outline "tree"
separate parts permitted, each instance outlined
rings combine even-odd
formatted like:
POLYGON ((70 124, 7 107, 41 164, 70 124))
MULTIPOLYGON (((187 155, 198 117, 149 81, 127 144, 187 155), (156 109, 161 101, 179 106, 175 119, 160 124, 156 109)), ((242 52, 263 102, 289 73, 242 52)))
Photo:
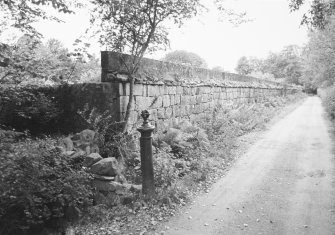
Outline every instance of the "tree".
MULTIPOLYGON (((312 27, 315 28, 324 29, 326 25, 330 22, 330 17, 334 14, 335 8, 335 1, 333 0, 313 0, 311 3, 311 7, 308 12, 304 14, 301 23, 312 27)), ((303 4, 305 4, 305 0, 290 0, 289 5, 291 11, 296 11, 300 9, 303 4)))
MULTIPOLYGON (((54 20, 60 22, 60 20, 56 17, 50 15, 40 6, 51 6, 58 11, 64 13, 73 13, 70 6, 77 7, 83 6, 75 0, 74 1, 66 0, 22 0, 18 1, 14 0, 0 0, 0 34, 9 29, 15 28, 20 30, 25 35, 35 39, 41 38, 42 36, 33 26, 34 23, 40 20, 54 20)), ((35 55, 29 55, 29 51, 27 51, 21 55, 16 54, 16 58, 12 58, 11 55, 15 54, 15 50, 13 51, 13 47, 4 42, 0 42, 0 67, 6 68, 11 67, 13 73, 16 68, 18 72, 22 72, 24 68, 28 68, 20 64, 16 64, 18 57, 22 58, 18 61, 31 61, 31 58, 35 55), (22 57, 27 56, 26 59, 22 57)), ((33 74, 32 70, 26 72, 33 74)))
POLYGON ((237 73, 242 75, 246 75, 250 74, 253 70, 253 68, 252 68, 248 59, 246 56, 244 56, 240 58, 237 63, 237 67, 235 69, 237 73))
POLYGON ((182 50, 177 50, 166 54, 162 60, 164 61, 176 63, 188 66, 196 67, 201 68, 207 68, 207 64, 205 60, 195 53, 182 50))
POLYGON ((0 0, 0 12, 2 16, 7 22, 10 27, 18 28, 27 34, 32 35, 37 35, 41 36, 31 24, 41 19, 46 20, 44 19, 60 21, 58 18, 49 15, 39 6, 49 5, 60 12, 65 13, 73 13, 73 10, 70 9, 70 6, 78 6, 82 5, 76 1, 60 0, 42 0, 38 1, 34 0, 22 0, 18 1, 14 0, 0 0))
POLYGON ((39 40, 29 35, 25 35, 20 37, 17 43, 8 48, 9 56, 11 60, 6 67, 0 67, 0 84, 6 83, 15 84, 21 84, 27 82, 41 84, 45 83, 46 81, 56 83, 77 82, 83 80, 88 81, 89 77, 96 77, 97 71, 100 67, 97 59, 93 57, 88 58, 84 60, 82 56, 72 53, 57 39, 50 39, 44 44, 39 40))
POLYGON ((309 41, 307 45, 303 54, 304 61, 303 66, 304 70, 303 72, 304 82, 312 87, 329 86, 334 84, 335 66, 335 17, 331 17, 329 24, 327 24, 323 30, 317 30, 310 32, 309 37, 309 41))
POLYGON ((239 74, 247 75, 251 75, 259 78, 271 80, 277 79, 278 80, 286 79, 287 82, 297 84, 301 84, 302 73, 303 69, 302 62, 302 48, 295 45, 289 45, 284 48, 281 52, 277 53, 270 53, 267 58, 263 60, 255 57, 250 57, 248 58, 244 56, 240 58, 237 65, 236 70, 239 74))
POLYGON ((130 62, 122 61, 127 69, 130 85, 130 94, 125 117, 124 131, 127 130, 130 114, 133 103, 133 91, 135 76, 141 61, 145 53, 149 52, 153 52, 159 49, 167 47, 169 44, 167 29, 162 25, 168 21, 172 21, 180 27, 185 19, 195 16, 202 7, 198 0, 93 0, 94 8, 92 12, 91 23, 98 26, 101 33, 100 39, 100 43, 108 47, 113 51, 121 53, 127 53, 133 56, 130 62))
POLYGON ((273 74, 275 79, 283 79, 285 78, 287 82, 297 84, 301 84, 302 68, 301 48, 295 45, 289 45, 284 48, 281 52, 277 53, 270 53, 266 59, 263 62, 262 72, 264 73, 273 74))
POLYGON ((212 68, 213 71, 222 72, 226 71, 225 70, 223 66, 216 66, 212 68))

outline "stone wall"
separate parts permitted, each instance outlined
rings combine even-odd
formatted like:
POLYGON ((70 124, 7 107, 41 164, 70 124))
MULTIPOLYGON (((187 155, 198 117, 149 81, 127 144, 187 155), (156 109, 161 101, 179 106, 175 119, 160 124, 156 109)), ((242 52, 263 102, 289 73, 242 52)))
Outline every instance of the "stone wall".
MULTIPOLYGON (((144 59, 140 68, 135 75, 134 94, 134 102, 130 117, 130 130, 140 125, 142 121, 140 117, 141 110, 148 110, 150 114, 150 120, 159 129, 164 129, 172 124, 176 120, 187 119, 191 121, 200 121, 209 118, 213 115, 213 111, 234 104, 261 102, 265 97, 283 95, 290 93, 297 92, 297 88, 278 83, 261 80, 256 78, 229 73, 222 73, 204 69, 196 68, 158 61, 148 59, 144 59)), ((129 62, 130 56, 110 52, 102 52, 102 81, 114 84, 114 88, 118 86, 117 99, 120 109, 118 110, 121 120, 124 119, 127 105, 129 100, 130 86, 126 68, 123 64, 129 62)))
MULTIPOLYGON (((256 78, 229 73, 223 73, 199 68, 195 68, 159 61, 144 59, 139 69, 135 75, 134 96, 134 103, 130 118, 130 128, 134 129, 142 123, 140 116, 141 111, 146 109, 151 113, 150 121, 156 125, 158 129, 163 129, 170 125, 174 120, 187 119, 192 121, 201 120, 212 116, 214 110, 218 110, 222 107, 236 104, 260 102, 264 97, 282 95, 298 91, 296 87, 292 87, 277 83, 260 80, 256 78)), ((21 130, 27 129, 34 133, 49 133, 56 132, 65 133, 78 132, 88 127, 86 122, 77 113, 87 105, 90 109, 94 108, 101 113, 109 110, 116 122, 123 121, 129 98, 130 86, 126 67, 123 62, 128 63, 131 57, 110 52, 102 52, 102 83, 90 83, 45 87, 0 87, 0 125, 6 125, 21 130)))

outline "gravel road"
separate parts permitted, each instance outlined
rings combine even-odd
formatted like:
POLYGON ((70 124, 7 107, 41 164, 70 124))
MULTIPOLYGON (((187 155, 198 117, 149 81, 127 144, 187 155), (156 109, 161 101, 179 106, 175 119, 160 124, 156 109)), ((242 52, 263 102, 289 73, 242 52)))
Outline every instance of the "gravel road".
POLYGON ((328 122, 324 116, 324 110, 318 97, 309 97, 302 105, 269 128, 256 143, 251 146, 245 154, 238 159, 227 175, 214 185, 209 193, 200 197, 180 214, 172 219, 165 225, 169 227, 165 234, 273 234, 318 234, 322 235, 335 234, 335 197, 333 143, 331 136, 331 129, 328 122))

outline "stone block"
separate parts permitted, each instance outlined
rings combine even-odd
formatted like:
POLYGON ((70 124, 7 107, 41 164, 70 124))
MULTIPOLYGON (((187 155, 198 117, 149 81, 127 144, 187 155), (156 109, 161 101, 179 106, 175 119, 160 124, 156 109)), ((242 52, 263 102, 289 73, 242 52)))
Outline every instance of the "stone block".
POLYGON ((196 87, 196 91, 195 95, 200 95, 201 93, 201 88, 200 87, 196 87))
POLYGON ((153 101, 156 99, 153 97, 148 97, 138 96, 133 97, 135 98, 135 109, 139 111, 141 111, 149 108, 153 103, 153 101))
POLYGON ((159 97, 154 97, 151 104, 150 104, 149 108, 162 108, 163 106, 163 100, 162 96, 157 96, 159 97))
POLYGON ((197 103, 196 96, 194 95, 192 96, 190 96, 189 99, 189 104, 191 105, 195 105, 197 103))
POLYGON ((174 99, 175 103, 174 101, 175 105, 180 105, 181 103, 181 95, 177 95, 179 94, 175 95, 174 99))
POLYGON ((197 95, 196 98, 196 103, 199 104, 203 102, 203 95, 197 95))
POLYGON ((90 172, 97 175, 110 176, 115 176, 120 173, 119 165, 117 160, 113 157, 109 157, 111 158, 105 158, 97 162, 90 167, 90 172))
POLYGON ((165 118, 168 119, 172 117, 173 113, 173 109, 170 107, 168 108, 166 108, 165 111, 165 118))
POLYGON ((157 119, 157 109, 150 109, 149 111, 148 109, 149 115, 150 113, 149 120, 152 121, 158 120, 157 119))
POLYGON ((185 105, 184 108, 185 106, 184 111, 185 111, 184 116, 189 116, 191 114, 192 110, 192 106, 190 105, 185 105))
POLYGON ((221 92, 221 88, 219 87, 214 87, 213 89, 214 91, 212 92, 216 93, 220 93, 221 92))
POLYGON ((121 96, 119 98, 120 106, 120 110, 121 114, 122 112, 126 112, 127 107, 129 100, 129 96, 121 96))
POLYGON ((134 96, 145 96, 145 86, 142 84, 134 84, 134 88, 133 92, 134 96))
POLYGON ((129 118, 129 122, 132 124, 136 124, 137 123, 140 116, 140 112, 135 111, 131 111, 130 114, 129 118))
POLYGON ((180 117, 181 116, 180 111, 180 106, 175 105, 175 106, 172 107, 173 111, 174 117, 180 117))
POLYGON ((190 90, 190 92, 192 96, 196 95, 197 91, 197 87, 191 87, 190 90))
POLYGON ((189 95, 185 95, 181 96, 181 105, 188 105, 189 103, 189 95))
POLYGON ((160 87, 162 86, 156 85, 148 85, 147 88, 148 88, 147 92, 147 96, 152 97, 161 95, 160 94, 160 87))
POLYGON ((170 95, 170 102, 171 106, 175 105, 175 95, 170 95))
POLYGON ((170 100, 170 96, 169 95, 165 95, 162 97, 163 101, 163 107, 169 107, 171 104, 170 100))
POLYGON ((183 87, 179 86, 177 86, 176 89, 176 94, 182 95, 183 93, 183 87))
POLYGON ((129 184, 123 184, 113 181, 103 181, 98 179, 94 179, 93 182, 93 187, 97 189, 98 191, 103 192, 114 192, 117 194, 123 194, 130 190, 131 189, 131 185, 129 184))
POLYGON ((161 109, 157 109, 157 118, 160 119, 164 119, 165 117, 165 109, 163 108, 159 108, 161 109))
POLYGON ((87 157, 86 155, 83 163, 84 168, 85 167, 89 167, 96 163, 97 162, 103 159, 100 155, 101 154, 96 153, 93 153, 89 154, 87 157))
POLYGON ((205 103, 209 101, 209 95, 207 94, 203 94, 202 97, 202 102, 205 103))
POLYGON ((207 86, 205 87, 203 87, 203 91, 205 91, 203 93, 207 94, 211 93, 211 87, 207 86))
POLYGON ((129 96, 130 92, 130 83, 122 83, 122 91, 123 95, 129 96))
POLYGON ((173 95, 177 94, 177 91, 176 86, 166 86, 166 90, 165 94, 173 95))
POLYGON ((190 95, 191 93, 191 88, 189 87, 184 86, 183 89, 183 95, 190 95))

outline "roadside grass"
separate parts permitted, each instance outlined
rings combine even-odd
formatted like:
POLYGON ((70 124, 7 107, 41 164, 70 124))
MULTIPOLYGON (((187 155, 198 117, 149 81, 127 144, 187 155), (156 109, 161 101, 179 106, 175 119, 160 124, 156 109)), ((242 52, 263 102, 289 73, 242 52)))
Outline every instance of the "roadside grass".
MULTIPOLYGON (((271 97, 261 102, 246 105, 223 107, 215 112, 211 120, 195 124, 184 121, 177 123, 164 133, 156 133, 154 137, 154 163, 156 190, 156 195, 150 199, 139 195, 132 196, 130 203, 114 206, 98 205, 91 207, 82 220, 73 227, 75 234, 144 234, 149 231, 159 233, 163 231, 155 231, 157 224, 167 220, 172 216, 184 205, 188 204, 199 194, 208 192, 211 185, 223 176, 237 156, 232 153, 238 147, 236 143, 238 137, 256 130, 262 129, 284 106, 296 102, 304 97, 303 93, 284 97, 271 97)), ((129 154, 125 161, 129 163, 126 167, 127 180, 136 183, 140 182, 140 163, 136 154, 129 154)))

